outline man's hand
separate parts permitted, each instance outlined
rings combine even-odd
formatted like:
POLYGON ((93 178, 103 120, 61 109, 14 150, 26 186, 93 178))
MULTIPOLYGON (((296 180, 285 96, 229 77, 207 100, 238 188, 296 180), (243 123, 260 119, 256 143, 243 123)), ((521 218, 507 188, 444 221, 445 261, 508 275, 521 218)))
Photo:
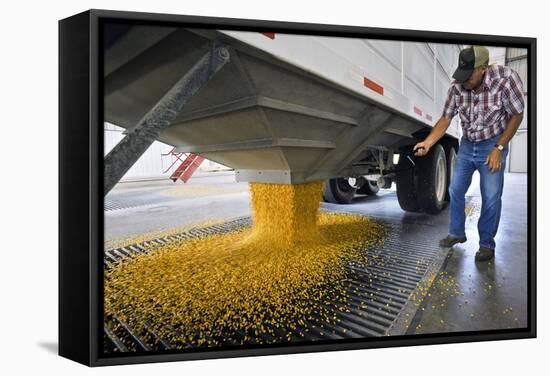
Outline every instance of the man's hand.
POLYGON ((423 156, 427 155, 431 147, 431 145, 429 142, 423 141, 419 143, 418 143, 414 146, 413 151, 415 156, 423 156))
POLYGON ((495 172, 499 171, 502 165, 502 155, 501 151, 496 148, 493 148, 493 149, 489 154, 486 160, 485 164, 488 165, 489 169, 491 172, 495 172))

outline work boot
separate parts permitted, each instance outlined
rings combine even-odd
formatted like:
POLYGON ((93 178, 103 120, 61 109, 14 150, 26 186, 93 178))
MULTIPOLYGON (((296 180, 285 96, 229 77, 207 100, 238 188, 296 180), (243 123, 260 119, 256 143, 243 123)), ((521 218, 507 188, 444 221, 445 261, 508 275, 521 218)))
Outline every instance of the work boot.
POLYGON ((439 245, 442 247, 449 248, 458 243, 462 243, 466 242, 467 238, 465 237, 456 237, 449 235, 448 236, 440 240, 439 245))
POLYGON ((481 262, 488 261, 494 258, 494 249, 489 248, 485 247, 480 247, 476 254, 475 255, 475 259, 476 263, 477 261, 481 262))

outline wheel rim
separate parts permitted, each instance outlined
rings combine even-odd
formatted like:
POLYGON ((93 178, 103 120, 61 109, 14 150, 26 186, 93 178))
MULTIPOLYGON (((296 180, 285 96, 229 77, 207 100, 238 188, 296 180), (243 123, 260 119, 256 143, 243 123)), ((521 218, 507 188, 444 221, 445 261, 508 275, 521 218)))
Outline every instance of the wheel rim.
POLYGON ((436 197, 439 202, 443 201, 445 195, 446 187, 446 181, 447 179, 445 162, 443 158, 439 158, 437 162, 435 180, 436 178, 436 197))

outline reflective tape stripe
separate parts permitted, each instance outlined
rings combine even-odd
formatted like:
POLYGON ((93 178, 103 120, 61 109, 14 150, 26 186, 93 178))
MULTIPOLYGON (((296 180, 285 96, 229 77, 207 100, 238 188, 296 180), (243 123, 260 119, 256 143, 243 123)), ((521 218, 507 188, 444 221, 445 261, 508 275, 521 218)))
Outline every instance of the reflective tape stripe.
POLYGON ((363 77, 363 82, 366 87, 376 92, 381 95, 384 95, 384 88, 380 85, 369 79, 365 77, 363 77))

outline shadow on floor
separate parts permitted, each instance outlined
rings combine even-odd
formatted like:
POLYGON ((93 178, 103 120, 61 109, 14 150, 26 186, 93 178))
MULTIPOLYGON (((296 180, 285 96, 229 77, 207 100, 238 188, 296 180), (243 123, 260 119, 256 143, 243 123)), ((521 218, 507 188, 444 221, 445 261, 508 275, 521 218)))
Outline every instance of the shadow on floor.
POLYGON ((39 342, 38 341, 37 346, 50 353, 56 355, 58 354, 58 343, 56 342, 39 342))

